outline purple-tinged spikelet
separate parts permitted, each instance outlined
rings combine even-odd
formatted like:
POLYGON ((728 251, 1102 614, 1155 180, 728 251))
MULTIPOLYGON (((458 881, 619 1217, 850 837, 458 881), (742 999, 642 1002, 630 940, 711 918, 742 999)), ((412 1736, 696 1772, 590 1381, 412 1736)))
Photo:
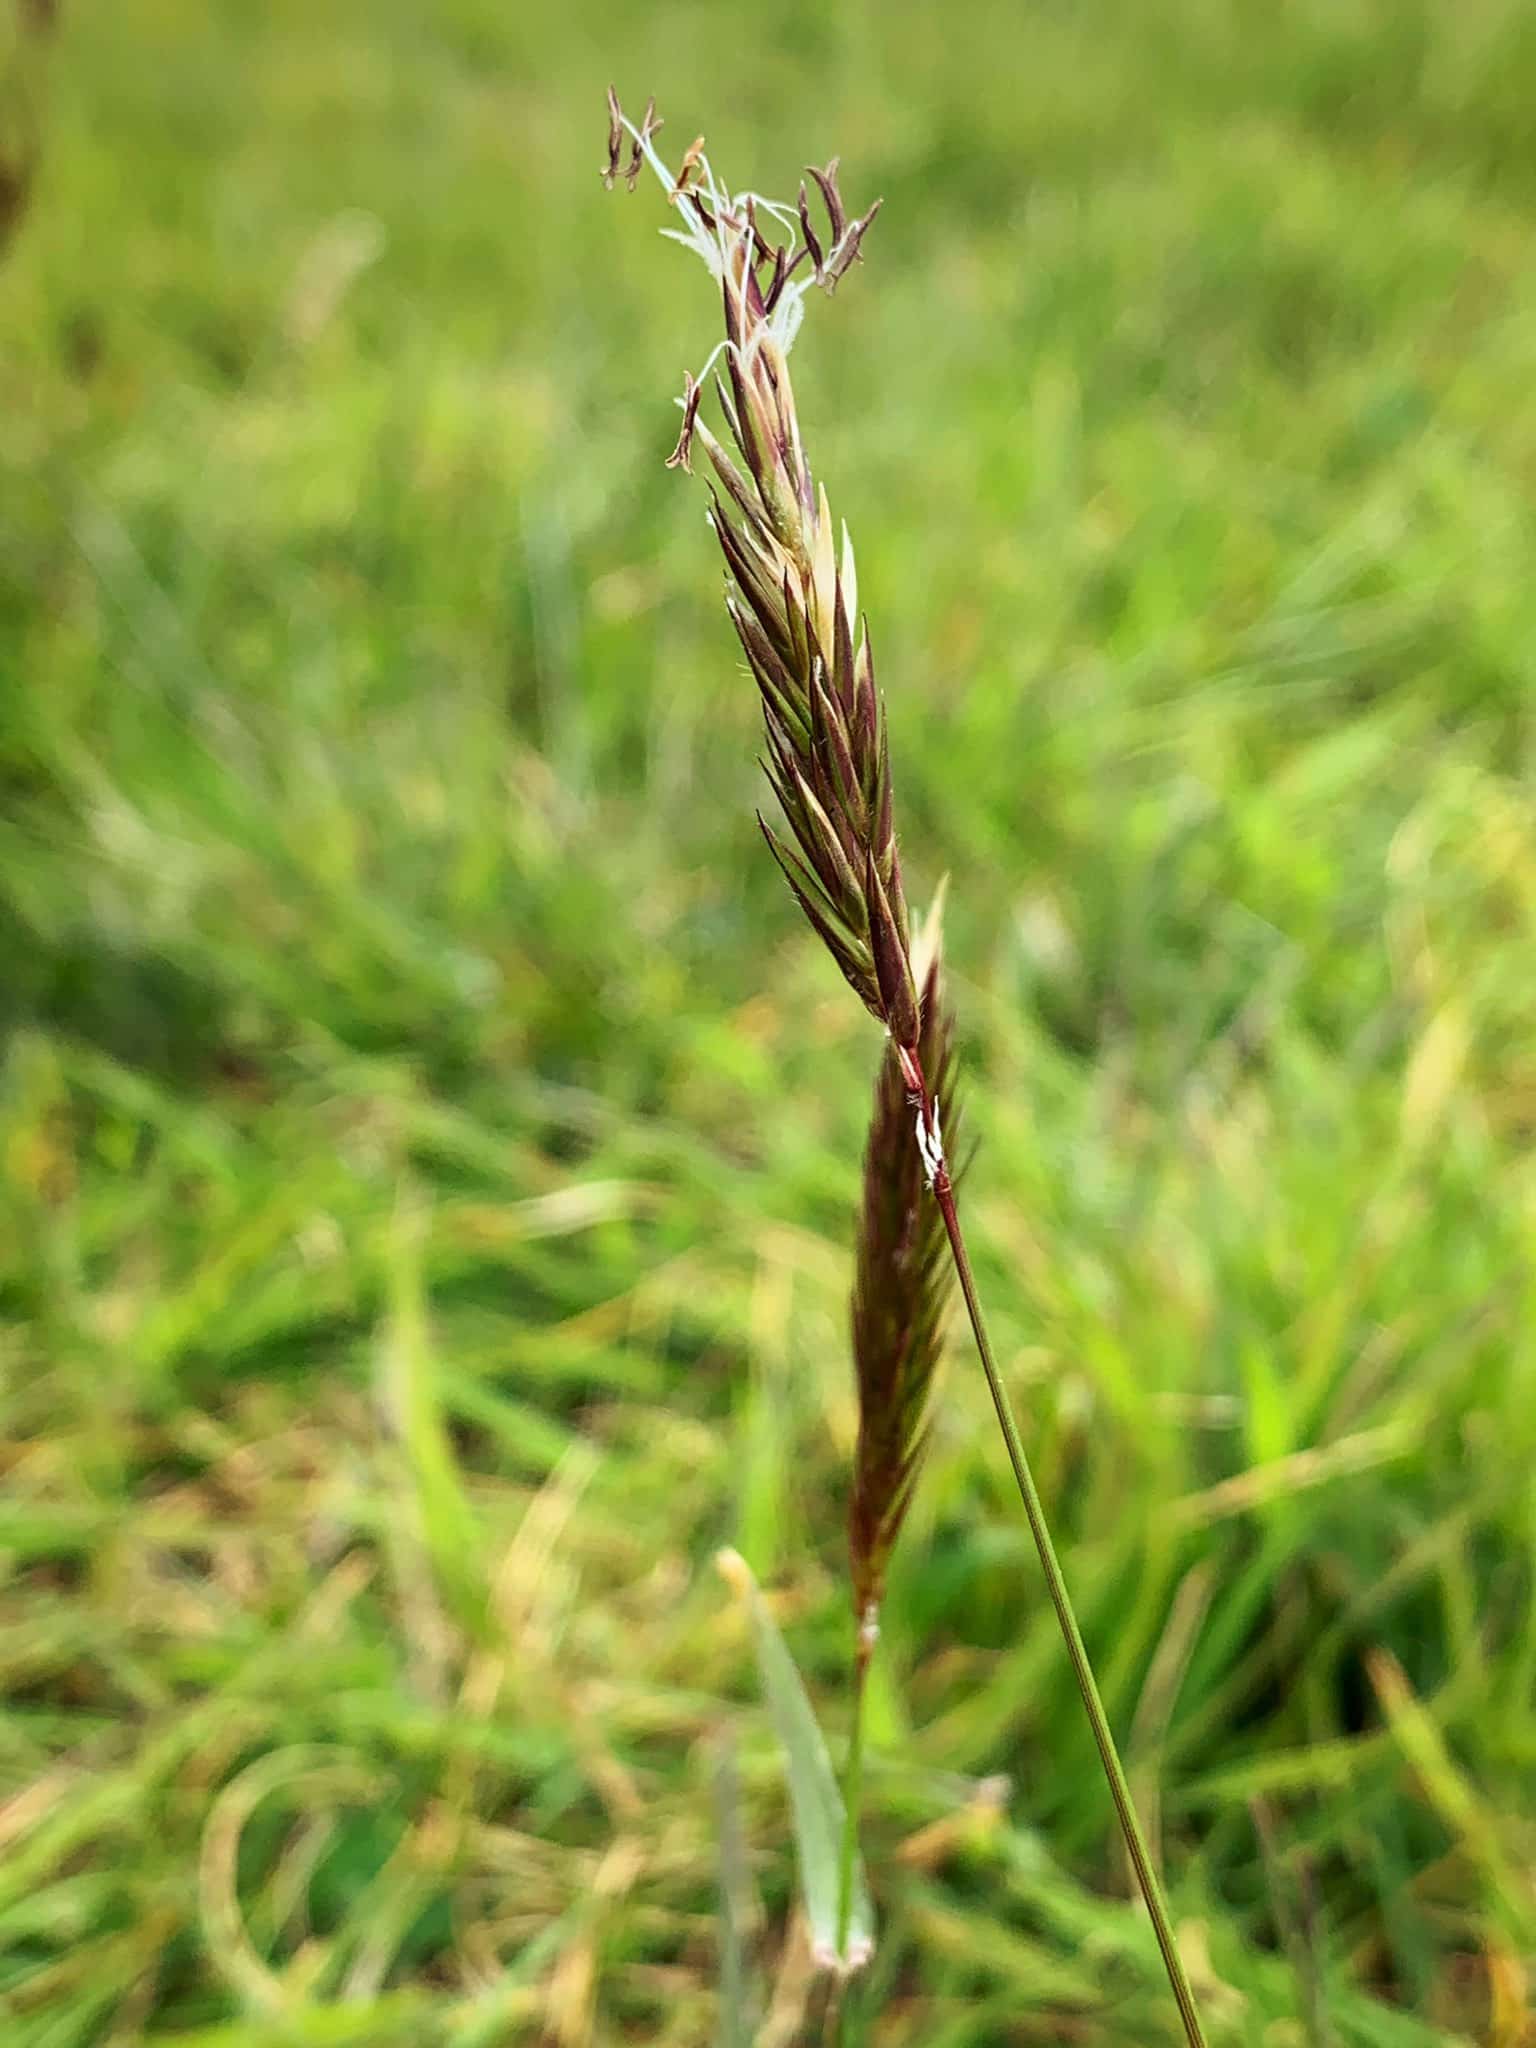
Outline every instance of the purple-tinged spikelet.
MULTIPOLYGON (((952 1279, 942 1212, 926 1188, 923 1158, 913 1139, 913 1118, 900 1054, 893 1044, 886 1048, 877 1083, 865 1160, 852 1306, 852 1336, 860 1418, 848 1519, 853 1605, 860 1626, 872 1626, 883 1593, 886 1567, 907 1509, 927 1438, 932 1388, 940 1359, 952 1279)), ((918 1042, 922 1065, 947 1135, 954 1131, 952 1020, 944 996, 937 957, 925 975, 918 1042)))
POLYGON ((892 820, 889 756, 867 625, 858 611, 855 561, 845 528, 837 537, 829 505, 805 458, 787 360, 805 293, 813 282, 830 291, 855 260, 878 205, 852 220, 840 195, 837 162, 808 172, 827 214, 826 235, 815 230, 805 184, 794 211, 749 195, 733 196, 717 183, 699 142, 691 146, 678 177, 667 172, 650 145, 658 124, 651 105, 637 128, 610 93, 607 183, 651 161, 682 224, 674 236, 696 248, 720 283, 724 335, 715 385, 729 448, 699 416, 704 377, 686 379, 681 433, 668 465, 691 469, 695 442, 702 446, 717 481, 709 516, 726 564, 728 610, 761 697, 765 724, 764 770, 782 809, 787 834, 763 822, 764 835, 797 901, 850 984, 906 1056, 909 1088, 918 1056, 919 1007, 911 963, 908 917, 892 820), (634 144, 629 165, 620 170, 626 131, 634 144))

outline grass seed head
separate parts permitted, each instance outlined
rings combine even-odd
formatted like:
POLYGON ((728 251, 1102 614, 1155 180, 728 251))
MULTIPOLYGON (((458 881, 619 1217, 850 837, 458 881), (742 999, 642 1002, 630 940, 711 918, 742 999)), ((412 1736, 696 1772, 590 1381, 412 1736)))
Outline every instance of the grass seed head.
MULTIPOLYGON (((899 1050, 888 1044, 877 1082, 865 1159, 852 1306, 852 1335, 860 1417, 847 1527, 854 1609, 861 1624, 871 1622, 882 1597, 886 1568, 911 1497, 927 1436, 933 1384, 940 1359, 952 1277, 942 1213, 926 1187, 923 1153, 913 1138, 913 1110, 899 1050)), ((938 1121, 952 1139, 956 1128, 952 1026, 936 953, 927 966, 921 996, 918 1050, 938 1121)))
POLYGON ((857 259, 878 205, 851 219, 840 193, 837 161, 808 172, 828 219, 818 233, 803 182, 794 209, 720 184, 699 139, 674 177, 656 154, 654 103, 638 126, 628 121, 610 90, 607 184, 619 174, 625 133, 633 142, 628 177, 648 161, 663 184, 680 226, 665 232, 696 251, 720 285, 723 335, 706 368, 722 363, 714 384, 726 435, 723 442, 700 417, 705 375, 686 378, 681 432, 668 466, 691 469, 695 442, 702 447, 715 477, 709 518, 726 563, 728 610, 761 697, 765 724, 764 769, 781 807, 787 833, 763 824, 764 835, 800 907, 856 993, 912 1061, 919 1053, 920 1012, 894 828, 884 710, 876 685, 867 623, 857 611, 857 574, 846 528, 838 538, 825 491, 817 486, 805 454, 787 362, 813 284, 830 291, 857 259))

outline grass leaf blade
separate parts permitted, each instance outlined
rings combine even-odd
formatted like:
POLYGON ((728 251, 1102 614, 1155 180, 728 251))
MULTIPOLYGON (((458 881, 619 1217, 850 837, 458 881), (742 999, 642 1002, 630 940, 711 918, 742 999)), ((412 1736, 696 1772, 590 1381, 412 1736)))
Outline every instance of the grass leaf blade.
POLYGON ((791 1803, 802 1891, 817 1962, 846 1974, 866 1962, 874 1948, 874 1915, 861 1858, 855 1861, 853 1895, 846 1954, 839 1955, 837 1931, 844 1806, 825 1743, 796 1666, 749 1567, 736 1551, 724 1551, 718 1559, 719 1568, 748 1610, 765 1700, 784 1761, 791 1803))

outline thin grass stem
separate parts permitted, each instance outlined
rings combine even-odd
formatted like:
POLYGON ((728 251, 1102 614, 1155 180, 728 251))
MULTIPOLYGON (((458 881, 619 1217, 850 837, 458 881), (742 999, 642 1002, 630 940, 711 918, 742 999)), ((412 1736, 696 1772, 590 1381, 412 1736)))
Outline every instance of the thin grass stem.
POLYGON ((861 1619, 857 1632, 853 1670, 852 1724, 844 1778, 844 1826, 841 1850, 837 1932, 837 1950, 840 1959, 847 1956, 852 1917, 855 1873, 861 1810, 864 1749, 864 1715, 868 1672, 876 1626, 872 1612, 861 1619))
POLYGON ((1012 1408, 997 1367, 983 1317, 952 1188, 942 1169, 933 1183, 973 1334, 1027 1519, 1141 1893, 1147 1907, 1190 2048, 1205 2048, 1205 2038, 1194 1995, 1178 1948, 1162 1892, 1135 1809, 1134 1803, 1012 1408))

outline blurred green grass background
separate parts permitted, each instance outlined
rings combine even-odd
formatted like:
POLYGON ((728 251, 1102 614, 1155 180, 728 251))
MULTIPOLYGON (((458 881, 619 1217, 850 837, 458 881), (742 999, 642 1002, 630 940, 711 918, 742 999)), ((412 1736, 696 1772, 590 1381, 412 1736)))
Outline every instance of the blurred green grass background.
MULTIPOLYGON (((1536 1944, 1536 1338, 1533 1334, 1536 552, 1536 16, 1505 0, 819 5, 511 8, 499 0, 132 0, 67 8, 43 86, 44 168, 0 281, 0 1457, 0 2016, 16 2048, 706 2043, 717 2026, 715 1763, 736 1746, 765 2042, 789 2043, 815 2003, 796 1936, 784 1792, 716 1546, 737 1543, 769 1585, 836 1744, 848 1648, 840 1516, 854 1417, 844 1334, 850 1220, 874 1045, 756 842, 755 715, 719 605, 699 485, 662 471, 677 393, 715 327, 704 278, 665 242, 656 193, 602 195, 602 87, 659 95, 675 152, 701 127, 733 179, 777 191, 838 150, 850 200, 887 199, 864 269, 809 324, 795 363, 811 453, 858 542, 919 900, 945 872, 972 1128, 986 1135, 968 1190, 984 1290, 1217 2042, 1527 2045, 1536 1944)), ((1175 2024, 969 1355, 955 1348, 936 1442, 887 1604, 865 1841, 882 1915, 877 2043, 1171 2042, 1175 2024)))

